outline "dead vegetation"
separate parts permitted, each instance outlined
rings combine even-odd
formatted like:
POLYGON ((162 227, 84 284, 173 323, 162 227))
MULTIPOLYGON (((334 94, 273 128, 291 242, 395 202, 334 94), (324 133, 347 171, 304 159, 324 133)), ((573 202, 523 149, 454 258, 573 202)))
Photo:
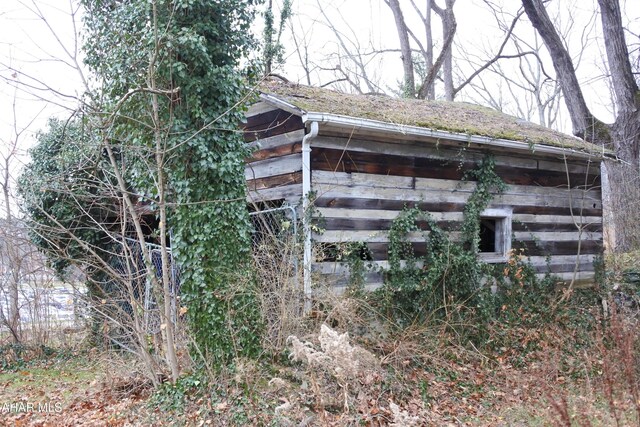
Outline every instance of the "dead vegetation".
MULTIPOLYGON (((18 425, 147 425, 230 426, 253 425, 306 426, 384 426, 461 425, 494 426, 521 425, 636 425, 640 412, 638 401, 640 350, 636 335, 638 314, 629 308, 620 310, 612 294, 605 313, 597 294, 578 290, 561 304, 552 299, 545 300, 550 310, 547 322, 537 321, 525 307, 503 307, 504 311, 512 310, 519 322, 498 322, 490 328, 491 343, 473 344, 460 331, 475 329, 476 325, 452 325, 442 321, 427 321, 401 327, 382 315, 366 294, 337 296, 318 285, 314 309, 305 315, 299 308, 300 296, 294 285, 286 247, 263 239, 263 246, 276 245, 254 259, 262 292, 261 308, 266 330, 264 358, 254 360, 237 358, 233 365, 220 372, 199 368, 197 359, 184 365, 190 367, 175 385, 167 383, 154 391, 138 361, 113 350, 105 353, 77 351, 62 359, 61 365, 84 375, 62 375, 57 361, 36 352, 21 364, 15 352, 6 352, 6 372, 0 373, 0 388, 8 399, 37 402, 43 399, 63 403, 62 413, 18 412, 2 414, 2 422, 18 425)), ((286 244, 297 245, 295 238, 286 244)))
POLYGON ((2 421, 20 425, 74 425, 80 420, 87 425, 185 425, 376 426, 469 425, 495 426, 518 425, 620 425, 635 425, 638 418, 639 351, 637 333, 637 316, 617 310, 613 302, 608 317, 595 313, 587 346, 575 330, 576 325, 559 315, 555 328, 543 324, 525 334, 507 325, 499 333, 512 334, 513 343, 532 335, 539 339, 538 350, 525 355, 502 351, 493 352, 467 345, 441 325, 416 325, 398 330, 391 325, 376 325, 369 329, 361 327, 369 306, 365 300, 343 298, 327 301, 322 320, 305 319, 306 333, 288 338, 281 354, 262 361, 239 359, 227 370, 207 376, 197 372, 188 373, 174 386, 167 384, 156 393, 131 358, 114 353, 78 352, 62 357, 47 358, 35 354, 24 364, 0 374, 0 385, 6 398, 18 401, 63 401, 62 413, 20 413, 2 414, 2 421), (338 310, 328 304, 339 301, 338 310))

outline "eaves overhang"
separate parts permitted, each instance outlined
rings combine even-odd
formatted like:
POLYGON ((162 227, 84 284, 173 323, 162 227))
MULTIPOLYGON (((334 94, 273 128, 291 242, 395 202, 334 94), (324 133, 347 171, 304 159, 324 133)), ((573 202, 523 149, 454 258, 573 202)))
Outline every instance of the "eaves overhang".
POLYGON ((260 95, 261 99, 292 114, 300 116, 305 125, 316 121, 321 128, 341 129, 351 135, 355 134, 359 131, 393 135, 401 135, 406 138, 411 138, 435 141, 441 140, 458 142, 476 145, 480 148, 499 149, 512 152, 529 153, 537 153, 567 158, 582 159, 593 161, 601 161, 606 159, 617 160, 615 154, 603 147, 601 151, 582 151, 575 148, 532 143, 465 133, 454 132, 429 128, 385 122, 377 120, 361 118, 322 112, 306 111, 276 96, 264 93, 260 95))

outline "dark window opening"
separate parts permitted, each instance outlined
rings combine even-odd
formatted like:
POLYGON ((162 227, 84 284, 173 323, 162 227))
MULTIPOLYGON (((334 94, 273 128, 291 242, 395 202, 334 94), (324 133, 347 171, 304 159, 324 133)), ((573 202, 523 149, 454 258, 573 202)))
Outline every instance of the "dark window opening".
POLYGON ((497 220, 493 218, 481 218, 480 227, 480 233, 479 252, 497 252, 496 245, 496 236, 497 220))
POLYGON ((512 208, 494 208, 487 209, 481 214, 480 221, 478 252, 482 260, 489 263, 506 261, 511 248, 512 212, 512 208))
POLYGON ((366 243, 316 243, 316 254, 317 262, 348 262, 351 260, 357 259, 368 262, 373 261, 373 253, 368 247, 366 243))
POLYGON ((368 247, 366 243, 361 243, 360 245, 359 243, 356 251, 356 255, 358 259, 365 261, 373 261, 373 255, 371 251, 368 247))
POLYGON ((276 209, 281 207, 285 204, 285 199, 277 199, 275 200, 261 201, 248 203, 247 206, 249 212, 258 212, 272 209, 276 209))
POLYGON ((320 243, 316 245, 317 257, 319 262, 335 262, 339 260, 340 249, 338 244, 334 243, 320 243))

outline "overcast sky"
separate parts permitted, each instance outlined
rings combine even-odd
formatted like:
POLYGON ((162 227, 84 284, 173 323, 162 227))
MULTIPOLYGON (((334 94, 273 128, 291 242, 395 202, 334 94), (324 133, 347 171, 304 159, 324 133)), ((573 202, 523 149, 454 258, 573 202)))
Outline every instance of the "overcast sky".
POLYGON ((13 138, 12 131, 15 121, 19 130, 35 119, 34 125, 27 131, 27 135, 40 128, 49 116, 63 114, 66 109, 73 108, 76 104, 73 98, 81 92, 82 85, 78 75, 71 63, 75 45, 74 31, 69 0, 38 0, 35 6, 30 0, 2 0, 0 7, 0 73, 3 79, 0 83, 0 138, 4 141, 13 138), (16 90, 12 80, 25 85, 23 90, 16 90), (13 110, 14 102, 16 107, 15 117, 13 110))
MULTIPOLYGON (((338 44, 327 29, 327 18, 343 31, 347 39, 354 40, 363 48, 370 45, 379 50, 398 49, 399 43, 392 13, 382 0, 296 0, 294 4, 294 29, 299 38, 305 34, 317 61, 329 57, 329 53, 338 50, 338 44)), ((597 7, 597 0, 555 0, 548 3, 548 11, 565 34, 571 53, 576 61, 578 77, 585 88, 585 96, 590 107, 603 120, 612 120, 610 109, 611 99, 602 71, 605 55, 602 44, 599 16, 593 14, 597 7)), ((463 58, 467 55, 477 55, 478 59, 496 51, 502 40, 502 33, 497 27, 496 21, 483 0, 458 0, 454 7, 457 24, 454 54, 457 58, 463 58)), ((397 87, 397 81, 403 76, 399 53, 390 53, 375 59, 372 65, 376 66, 376 76, 389 85, 397 87)), ((640 8, 638 0, 621 0, 623 11, 623 20, 636 34, 640 34, 640 8)), ((423 39, 419 20, 407 0, 400 0, 405 20, 418 36, 423 39)), ((493 0, 492 3, 504 11, 504 19, 508 22, 522 4, 517 0, 493 0)), ((523 39, 532 41, 537 35, 524 16, 516 26, 515 33, 523 39)), ((295 52, 290 48, 284 72, 289 76, 300 77, 302 72, 295 73, 299 62, 295 52)), ((501 62, 506 70, 514 75, 519 73, 517 60, 507 60, 501 62)), ((442 39, 438 17, 432 17, 434 39, 438 42, 442 39)), ((328 74, 317 71, 315 84, 323 83, 331 80, 328 74)), ((468 92, 459 94, 456 100, 479 101, 478 97, 471 98, 468 92)), ((553 64, 543 55, 546 70, 553 75, 553 64)), ((498 91, 498 79, 491 81, 490 72, 482 74, 498 91)), ((566 132, 570 132, 568 117, 559 127, 566 132)), ((468 76, 472 68, 461 70, 461 75, 468 76)), ((515 53, 512 49, 506 48, 505 53, 515 53)), ((458 61, 459 65, 464 66, 464 61, 458 61)), ((442 6, 444 1, 435 0, 442 6)), ((416 1, 422 6, 425 1, 416 1)), ((333 66, 325 61, 324 66, 333 66)), ((516 114, 515 109, 509 113, 516 114)))

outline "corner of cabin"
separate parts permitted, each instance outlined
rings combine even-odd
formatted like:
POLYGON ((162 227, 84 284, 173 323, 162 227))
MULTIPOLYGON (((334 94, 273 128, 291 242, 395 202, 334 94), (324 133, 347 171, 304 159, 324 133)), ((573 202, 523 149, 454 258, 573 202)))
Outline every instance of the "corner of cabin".
POLYGON ((245 142, 250 146, 251 154, 246 160, 245 175, 248 190, 247 197, 248 202, 256 202, 260 203, 278 200, 286 200, 296 205, 302 196, 301 184, 302 180, 301 145, 304 134, 304 126, 300 117, 278 108, 266 102, 262 101, 254 104, 247 109, 246 118, 243 128, 245 142))

